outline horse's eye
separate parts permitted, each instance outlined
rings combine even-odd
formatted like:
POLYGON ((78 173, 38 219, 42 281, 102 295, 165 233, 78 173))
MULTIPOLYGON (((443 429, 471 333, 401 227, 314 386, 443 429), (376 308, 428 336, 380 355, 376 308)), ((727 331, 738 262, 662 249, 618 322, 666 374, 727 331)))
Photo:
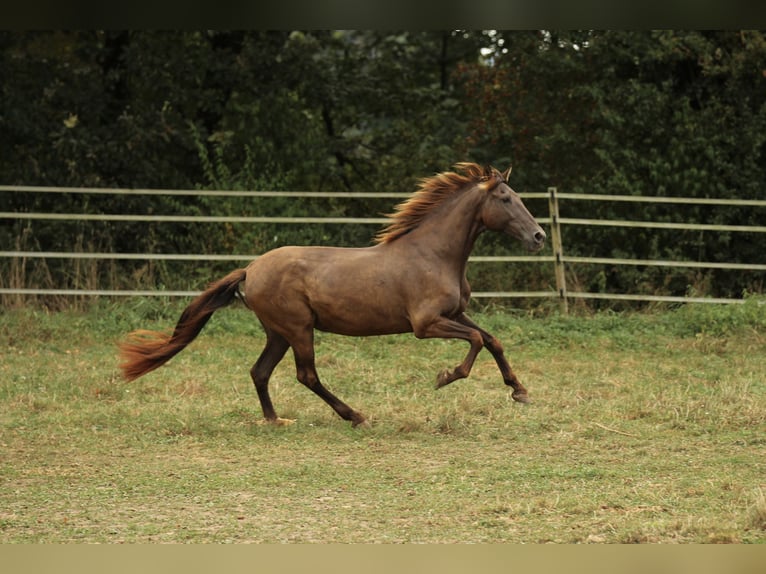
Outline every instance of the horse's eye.
POLYGON ((511 201, 511 197, 509 196, 505 196, 501 198, 501 201, 504 203, 510 203, 511 201))

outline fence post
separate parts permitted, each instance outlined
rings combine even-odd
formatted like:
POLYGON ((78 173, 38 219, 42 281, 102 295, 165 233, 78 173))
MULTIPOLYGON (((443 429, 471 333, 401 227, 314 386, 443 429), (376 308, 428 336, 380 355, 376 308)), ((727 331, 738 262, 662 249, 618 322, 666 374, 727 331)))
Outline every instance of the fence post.
POLYGON ((551 222, 551 238, 554 257, 556 287, 559 298, 561 313, 568 314, 568 308, 565 271, 563 257, 563 250, 561 232, 559 218, 559 208, 556 187, 548 187, 549 199, 549 210, 551 222))

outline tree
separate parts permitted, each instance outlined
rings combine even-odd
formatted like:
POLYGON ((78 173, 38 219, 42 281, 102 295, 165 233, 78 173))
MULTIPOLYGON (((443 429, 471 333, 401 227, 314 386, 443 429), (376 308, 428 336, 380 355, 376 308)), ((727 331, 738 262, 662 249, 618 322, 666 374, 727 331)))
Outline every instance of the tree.
MULTIPOLYGON (((469 66, 464 71, 469 83, 468 99, 474 104, 472 140, 478 152, 489 158, 511 148, 515 161, 522 163, 525 179, 534 181, 538 189, 551 184, 570 192, 697 197, 758 197, 763 195, 766 98, 763 61, 766 54, 763 33, 751 31, 546 32, 493 34, 494 47, 489 64, 469 66)), ((564 235, 570 254, 643 258, 679 258, 708 261, 758 261, 764 246, 762 237, 737 237, 727 233, 661 232, 645 230, 567 228, 564 235)), ((578 267, 576 279, 587 288, 608 291, 633 291, 643 282, 649 290, 683 295, 690 285, 704 286, 713 295, 738 296, 743 289, 757 289, 763 280, 763 273, 739 279, 726 272, 711 272, 702 278, 695 272, 614 268, 578 267)), ((679 221, 678 206, 639 207, 635 204, 586 204, 589 217, 679 221)), ((756 223, 757 214, 738 209, 685 210, 683 220, 713 223, 756 223)))
MULTIPOLYGON (((450 31, 233 31, 151 32, 113 31, 0 33, 0 171, 4 183, 70 186, 411 191, 420 179, 465 159, 515 168, 513 184, 518 191, 540 191, 551 185, 568 192, 705 197, 760 197, 763 193, 766 127, 766 38, 759 31, 450 31)), ((146 228, 131 224, 100 225, 15 222, 0 229, 2 244, 13 245, 19 238, 47 249, 71 250, 73 243, 102 250, 199 252, 264 249, 282 242, 328 242, 355 245, 369 243, 369 231, 347 228, 331 239, 302 230, 233 228, 222 231, 203 230, 195 223, 146 228)), ((729 233, 666 233, 570 227, 564 230, 568 253, 592 256, 757 261, 765 248, 763 234, 751 238, 729 233)), ((573 268, 574 278, 591 290, 646 290, 682 294, 692 285, 712 294, 737 295, 744 289, 759 290, 765 274, 751 274, 743 280, 726 274, 587 266, 573 268)), ((389 201, 369 206, 331 200, 320 203, 251 202, 217 197, 154 199, 153 213, 274 213, 298 215, 311 208, 332 215, 366 215, 390 210, 389 201)), ((690 209, 679 215, 676 206, 595 203, 578 205, 592 217, 723 223, 759 223, 760 215, 743 209, 690 209)), ((141 198, 86 195, 50 197, 1 194, 2 211, 44 210, 142 213, 148 208, 141 198)), ((507 249, 487 238, 486 250, 507 249)), ((66 261, 50 272, 66 275, 66 261)), ((124 277, 138 272, 126 263, 124 277)), ((168 276, 181 272, 167 267, 168 276)))

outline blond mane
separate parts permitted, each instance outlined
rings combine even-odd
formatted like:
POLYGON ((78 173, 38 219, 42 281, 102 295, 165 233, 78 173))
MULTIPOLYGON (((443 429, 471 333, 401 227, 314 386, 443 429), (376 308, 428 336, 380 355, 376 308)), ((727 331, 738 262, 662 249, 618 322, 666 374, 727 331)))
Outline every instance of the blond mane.
POLYGON ((393 220, 375 236, 375 243, 389 243, 406 234, 418 226, 421 222, 434 208, 456 192, 465 188, 470 184, 474 184, 484 181, 491 182, 492 187, 504 179, 496 169, 489 167, 484 168, 476 163, 461 162, 455 165, 455 169, 463 173, 451 172, 444 172, 422 180, 419 188, 412 196, 395 207, 394 213, 385 216, 393 220))

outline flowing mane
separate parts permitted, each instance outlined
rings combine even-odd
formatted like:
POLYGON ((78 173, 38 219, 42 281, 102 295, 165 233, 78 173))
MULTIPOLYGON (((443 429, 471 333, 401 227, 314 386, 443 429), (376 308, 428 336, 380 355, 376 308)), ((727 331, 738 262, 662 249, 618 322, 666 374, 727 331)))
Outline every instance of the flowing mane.
POLYGON ((454 168, 464 173, 444 172, 422 180, 419 189, 409 198, 395 207, 394 213, 385 216, 393 220, 375 236, 375 243, 389 243, 411 231, 429 214, 434 207, 440 204, 447 198, 452 196, 455 192, 464 188, 469 184, 487 181, 491 176, 492 181, 502 181, 502 175, 493 168, 489 167, 484 168, 476 163, 460 162, 454 168))

